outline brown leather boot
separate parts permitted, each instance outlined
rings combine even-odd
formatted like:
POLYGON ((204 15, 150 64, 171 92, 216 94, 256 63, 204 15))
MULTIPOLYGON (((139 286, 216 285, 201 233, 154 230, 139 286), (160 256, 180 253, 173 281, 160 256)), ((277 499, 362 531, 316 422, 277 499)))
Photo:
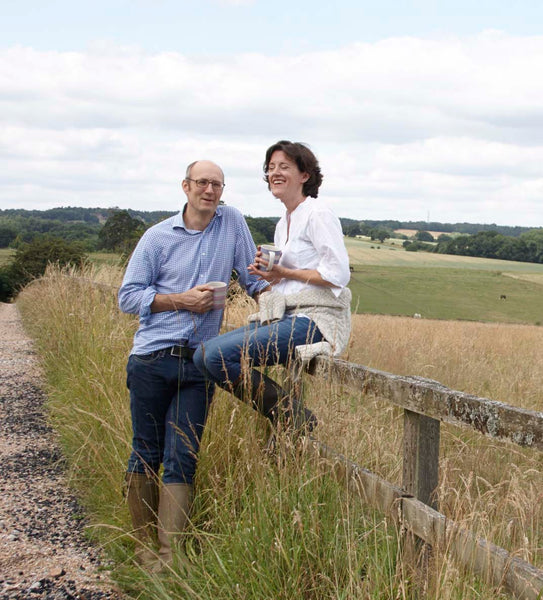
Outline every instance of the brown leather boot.
POLYGON ((145 473, 127 472, 125 476, 126 496, 133 527, 133 534, 136 540, 135 553, 136 561, 144 567, 149 569, 156 560, 156 555, 153 550, 156 540, 156 531, 159 495, 158 490, 158 482, 155 476, 150 477, 145 473))
POLYGON ((193 499, 193 486, 189 484, 176 484, 164 484, 160 491, 160 496, 158 514, 158 521, 159 559, 153 568, 154 572, 159 572, 164 570, 173 565, 173 551, 178 544, 182 534, 188 522, 193 499))

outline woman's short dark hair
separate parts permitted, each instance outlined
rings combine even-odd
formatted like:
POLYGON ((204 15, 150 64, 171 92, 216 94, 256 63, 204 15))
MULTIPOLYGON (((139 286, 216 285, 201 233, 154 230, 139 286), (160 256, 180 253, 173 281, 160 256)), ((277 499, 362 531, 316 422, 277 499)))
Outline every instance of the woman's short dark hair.
POLYGON ((309 196, 314 198, 318 198, 318 191, 323 179, 320 167, 317 159, 311 150, 306 145, 299 142, 293 142, 286 140, 281 140, 271 146, 266 152, 265 161, 263 167, 265 176, 264 179, 268 185, 268 189, 270 189, 268 175, 270 159, 275 151, 283 151, 290 160, 294 161, 300 171, 309 175, 309 179, 303 184, 302 192, 304 196, 309 196))

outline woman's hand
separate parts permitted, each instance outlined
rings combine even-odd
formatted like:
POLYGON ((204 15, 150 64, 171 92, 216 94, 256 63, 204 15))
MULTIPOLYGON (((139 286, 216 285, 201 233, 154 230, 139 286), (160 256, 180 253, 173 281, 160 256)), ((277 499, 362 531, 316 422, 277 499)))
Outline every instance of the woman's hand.
POLYGON ((268 282, 271 284, 275 284, 279 282, 285 276, 285 272, 289 270, 279 265, 274 265, 272 269, 269 271, 259 268, 259 265, 267 266, 267 262, 263 260, 257 262, 257 259, 255 257, 255 263, 249 265, 248 270, 250 274, 256 276, 260 279, 268 282))
POLYGON ((274 265, 271 270, 267 270, 268 262, 263 256, 260 245, 257 248, 257 252, 253 263, 248 268, 249 273, 256 276, 261 280, 265 280, 271 284, 278 283, 282 277, 277 271, 282 268, 278 265, 274 265))

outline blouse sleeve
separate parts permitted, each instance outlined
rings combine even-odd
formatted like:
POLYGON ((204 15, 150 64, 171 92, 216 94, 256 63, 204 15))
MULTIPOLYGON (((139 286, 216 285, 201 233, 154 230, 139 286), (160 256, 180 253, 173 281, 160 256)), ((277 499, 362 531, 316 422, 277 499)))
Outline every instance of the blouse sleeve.
POLYGON ((349 258, 344 242, 343 234, 340 222, 336 215, 330 210, 316 210, 310 215, 308 232, 319 258, 317 269, 323 279, 340 288, 337 293, 348 284, 350 279, 349 258))

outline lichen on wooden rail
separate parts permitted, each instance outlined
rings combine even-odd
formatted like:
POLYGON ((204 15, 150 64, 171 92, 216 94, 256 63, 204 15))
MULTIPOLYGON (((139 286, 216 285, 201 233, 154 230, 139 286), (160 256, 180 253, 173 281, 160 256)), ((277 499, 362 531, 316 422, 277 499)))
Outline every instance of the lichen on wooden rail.
POLYGON ((504 403, 450 389, 436 381, 420 377, 400 376, 341 360, 321 356, 317 356, 307 365, 310 373, 326 377, 354 388, 363 393, 370 392, 406 409, 450 424, 469 427, 488 437, 512 442, 518 445, 543 451, 543 412, 533 411, 511 406, 504 403))

